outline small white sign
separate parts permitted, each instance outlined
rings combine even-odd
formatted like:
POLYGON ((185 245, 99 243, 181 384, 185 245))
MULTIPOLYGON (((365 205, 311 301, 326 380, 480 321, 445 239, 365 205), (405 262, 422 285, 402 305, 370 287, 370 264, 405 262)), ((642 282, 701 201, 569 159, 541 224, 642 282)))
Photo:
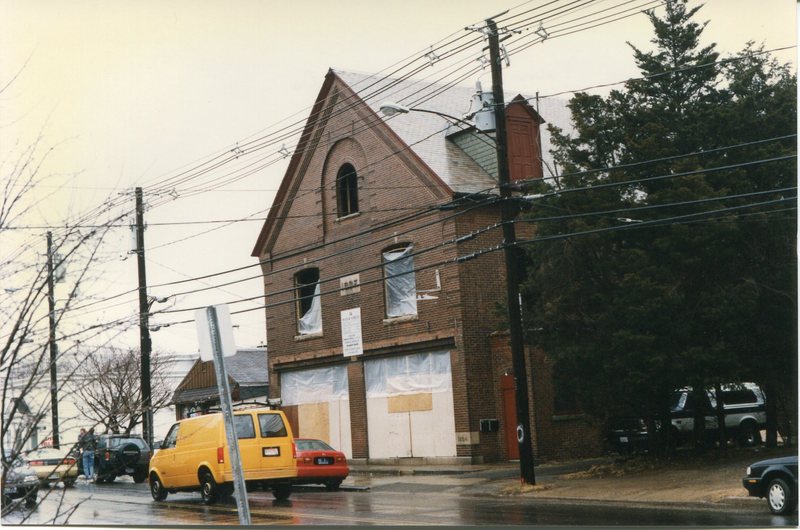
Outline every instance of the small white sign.
MULTIPOLYGON (((220 341, 222 349, 222 354, 224 357, 235 355, 236 350, 229 310, 227 305, 223 304, 221 305, 212 306, 216 312, 220 341)), ((209 307, 195 311, 195 316, 201 360, 206 361, 213 360, 213 353, 211 332, 208 313, 209 307)))
POLYGON ((341 311, 341 328, 343 351, 344 357, 354 356, 363 354, 363 348, 361 328, 361 316, 360 307, 341 311))

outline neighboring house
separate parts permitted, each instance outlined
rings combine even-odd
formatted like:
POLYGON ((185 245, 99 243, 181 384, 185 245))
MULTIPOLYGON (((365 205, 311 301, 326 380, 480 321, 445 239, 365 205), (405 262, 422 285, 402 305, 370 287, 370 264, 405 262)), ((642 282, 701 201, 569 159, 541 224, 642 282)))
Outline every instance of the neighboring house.
MULTIPOLYGON (((236 354, 225 358, 225 366, 228 377, 232 402, 253 401, 266 402, 268 395, 267 362, 267 348, 254 348, 252 349, 237 349, 236 354)), ((175 407, 175 419, 181 419, 208 412, 212 408, 219 407, 220 403, 217 379, 213 361, 203 361, 198 358, 178 386, 173 396, 172 402, 175 407)))
MULTIPOLYGON (((507 329, 505 275, 496 174, 494 138, 462 122, 419 111, 384 119, 378 109, 386 100, 462 118, 468 109, 479 110, 486 95, 464 87, 437 87, 421 81, 388 79, 329 70, 252 254, 263 262, 271 397, 279 397, 297 435, 323 438, 352 458, 371 459, 423 458, 431 462, 481 462, 516 458, 515 426, 511 359, 507 343, 498 332, 507 329), (359 330, 360 334, 347 331, 348 351, 343 350, 343 328, 359 330), (364 354, 350 355, 360 344, 364 354)), ((568 453, 593 454, 599 450, 599 436, 576 410, 561 418, 553 404, 555 391, 534 367, 548 368, 544 354, 527 356, 536 378, 530 383, 536 457, 553 458, 568 453), (558 439, 557 432, 568 432, 575 440, 565 445, 558 439)), ((507 97, 508 154, 512 182, 552 176, 553 164, 542 152, 544 120, 526 98, 507 97)), ((563 103, 545 100, 562 115, 568 115, 563 103)), ((533 235, 531 226, 518 226, 521 238, 533 235)))

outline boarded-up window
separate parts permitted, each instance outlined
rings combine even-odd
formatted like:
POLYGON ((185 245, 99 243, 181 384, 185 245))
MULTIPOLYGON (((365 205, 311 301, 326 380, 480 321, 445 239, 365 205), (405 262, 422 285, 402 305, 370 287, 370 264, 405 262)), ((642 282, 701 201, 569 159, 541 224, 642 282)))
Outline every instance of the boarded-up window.
POLYGON ((388 250, 383 253, 386 308, 386 317, 391 318, 417 314, 415 273, 414 269, 413 246, 409 244, 388 250))

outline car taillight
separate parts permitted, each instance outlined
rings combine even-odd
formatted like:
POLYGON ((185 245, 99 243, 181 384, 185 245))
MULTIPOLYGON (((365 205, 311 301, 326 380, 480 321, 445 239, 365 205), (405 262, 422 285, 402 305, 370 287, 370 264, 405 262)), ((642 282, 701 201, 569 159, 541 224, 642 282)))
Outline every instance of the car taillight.
POLYGON ((104 456, 106 461, 110 461, 111 457, 111 456, 109 451, 106 451, 104 456))
POLYGON ((339 462, 344 462, 345 460, 345 458, 343 457, 336 457, 336 461, 339 462))
POLYGON ((296 445, 293 439, 292 444, 292 456, 295 460, 297 458, 297 454, 296 445))
POLYGON ((221 446, 217 448, 217 460, 219 464, 223 464, 224 462, 224 447, 221 446))
POLYGON ((75 465, 76 461, 76 460, 72 458, 68 458, 63 461, 63 465, 64 464, 68 466, 72 466, 75 465))
POLYGON ((29 461, 29 465, 34 466, 40 466, 44 465, 43 461, 39 460, 29 461))

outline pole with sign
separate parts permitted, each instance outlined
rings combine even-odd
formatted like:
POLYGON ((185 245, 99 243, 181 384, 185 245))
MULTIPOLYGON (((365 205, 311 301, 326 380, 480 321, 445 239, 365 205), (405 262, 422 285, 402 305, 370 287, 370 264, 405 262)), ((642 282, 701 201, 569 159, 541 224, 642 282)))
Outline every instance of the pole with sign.
POLYGON ((217 379, 220 400, 234 481, 234 488, 239 516, 240 525, 251 525, 251 520, 247 495, 237 438, 235 433, 234 420, 227 374, 225 368, 224 357, 234 355, 236 351, 233 337, 229 311, 226 305, 218 305, 199 310, 195 313, 200 347, 201 360, 213 360, 217 379))

